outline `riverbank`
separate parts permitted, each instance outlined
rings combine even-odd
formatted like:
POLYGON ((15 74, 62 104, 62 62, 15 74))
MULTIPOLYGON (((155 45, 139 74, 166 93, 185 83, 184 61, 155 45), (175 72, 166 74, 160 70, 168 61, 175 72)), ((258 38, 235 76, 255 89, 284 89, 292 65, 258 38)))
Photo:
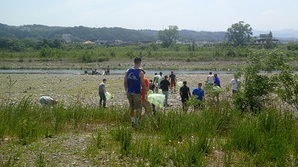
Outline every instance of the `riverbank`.
MULTIPOLYGON (((38 103, 38 98, 43 95, 48 95, 56 99, 61 103, 67 105, 78 104, 98 106, 99 97, 97 91, 99 82, 100 83, 104 77, 107 79, 106 88, 112 95, 113 99, 109 100, 107 105, 108 107, 117 106, 127 106, 128 102, 124 92, 123 83, 123 79, 124 75, 87 75, 65 74, 0 74, 0 102, 18 102, 25 97, 30 97, 34 103, 38 103)), ((177 74, 177 81, 187 81, 190 88, 196 87, 198 82, 205 82, 207 74, 177 74)), ((172 107, 170 108, 180 107, 181 105, 180 97, 178 93, 179 89, 177 85, 176 89, 176 93, 170 94, 169 101, 172 107)), ((229 81, 233 78, 233 74, 219 74, 222 86, 225 90, 230 88, 229 81)), ((150 74, 145 75, 150 79, 152 79, 154 75, 150 74)), ((224 98, 230 95, 229 91, 221 97, 224 98)), ((167 75, 171 72, 168 71, 163 73, 167 75)))
MULTIPOLYGON (((107 61, 102 62, 82 63, 76 63, 69 61, 64 60, 62 61, 51 61, 29 60, 24 60, 20 61, 14 60, 2 60, 0 63, 0 69, 41 69, 45 70, 56 69, 82 70, 88 70, 93 69, 104 70, 108 67, 113 70, 124 70, 133 65, 133 61, 129 59, 118 59, 107 61)), ((242 61, 227 61, 219 60, 221 61, 216 60, 212 61, 202 61, 198 60, 194 61, 180 60, 162 60, 144 59, 142 63, 142 67, 147 70, 149 69, 152 70, 234 70, 238 68, 242 67, 246 65, 246 61, 240 60, 242 61)))

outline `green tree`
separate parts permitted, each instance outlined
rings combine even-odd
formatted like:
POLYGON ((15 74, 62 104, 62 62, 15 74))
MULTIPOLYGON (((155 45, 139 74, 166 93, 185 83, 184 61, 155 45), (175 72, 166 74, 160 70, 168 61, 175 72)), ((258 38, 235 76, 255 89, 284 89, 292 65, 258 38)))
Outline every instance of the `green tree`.
POLYGON ((178 27, 176 26, 169 26, 169 29, 160 30, 158 33, 158 37, 162 42, 162 46, 165 47, 169 47, 173 44, 176 43, 176 39, 177 40, 179 36, 178 27))
POLYGON ((273 41, 273 36, 271 31, 270 31, 267 38, 266 37, 266 41, 264 47, 264 48, 269 49, 275 48, 276 46, 276 45, 273 41))
POLYGON ((286 103, 292 107, 297 111, 298 111, 298 75, 293 72, 293 71, 288 64, 284 64, 282 67, 281 72, 277 75, 274 76, 279 86, 275 89, 277 94, 282 100, 282 101, 286 103))
MULTIPOLYGON (((263 50, 258 52, 253 53, 248 62, 248 65, 244 68, 242 72, 238 72, 244 76, 242 76, 244 80, 241 86, 242 88, 237 95, 238 96, 234 96, 234 103, 236 107, 242 111, 248 110, 251 111, 257 112, 261 110, 262 106, 265 102, 267 96, 272 92, 273 88, 272 82, 268 76, 261 73, 261 70, 264 68, 268 69, 269 71, 273 70, 266 66, 268 64, 266 64, 264 59, 268 57, 270 55, 268 51, 263 50)), ((268 73, 267 69, 264 73, 268 73)))
POLYGON ((231 27, 227 29, 227 35, 229 43, 235 46, 242 46, 248 43, 250 40, 253 34, 252 31, 252 29, 249 24, 245 24, 244 21, 239 21, 238 23, 232 24, 232 26, 231 27))
POLYGON ((261 50, 259 51, 253 52, 250 58, 246 67, 241 71, 240 70, 238 74, 242 75, 243 82, 241 83, 239 91, 233 98, 235 106, 242 111, 252 111, 256 112, 261 111, 262 108, 273 104, 275 97, 279 97, 283 102, 291 106, 297 110, 298 108, 298 80, 297 74, 294 74, 289 65, 289 60, 284 53, 277 50, 261 50), (279 71, 277 75, 275 71, 279 71))

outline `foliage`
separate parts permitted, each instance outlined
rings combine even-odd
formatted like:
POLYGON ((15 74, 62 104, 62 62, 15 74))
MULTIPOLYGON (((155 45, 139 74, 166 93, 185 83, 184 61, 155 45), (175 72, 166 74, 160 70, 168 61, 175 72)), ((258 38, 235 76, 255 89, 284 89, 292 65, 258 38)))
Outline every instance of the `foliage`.
POLYGON ((274 88, 280 84, 276 80, 272 75, 272 70, 283 70, 282 68, 286 62, 285 57, 282 52, 274 51, 267 51, 263 50, 265 51, 254 52, 254 54, 251 58, 247 67, 242 70, 243 78, 244 80, 242 85, 242 89, 240 89, 239 93, 234 96, 234 103, 241 111, 245 111, 247 109, 254 112, 258 112, 263 107, 266 102, 269 102, 273 99, 270 99, 270 94, 274 93, 274 88))
POLYGON ((129 128, 121 126, 117 127, 115 130, 114 129, 111 133, 114 139, 115 140, 119 142, 121 146, 121 150, 120 152, 126 155, 129 153, 131 145, 132 137, 132 130, 129 128))
POLYGON ((76 158, 83 158, 85 165, 103 165, 102 160, 110 159, 103 164, 111 167, 116 161, 118 165, 127 166, 137 159, 138 166, 165 166, 169 164, 176 166, 204 166, 208 164, 223 166, 222 162, 214 162, 215 152, 227 157, 225 164, 240 166, 287 166, 296 165, 295 159, 289 159, 288 155, 297 156, 297 126, 295 118, 289 113, 282 114, 273 108, 262 110, 259 114, 241 113, 225 103, 218 103, 215 107, 210 104, 199 113, 185 113, 177 111, 159 112, 155 115, 142 118, 138 128, 134 130, 130 127, 129 111, 116 107, 100 110, 95 106, 67 106, 43 107, 32 104, 28 99, 16 105, 1 104, 0 111, 0 130, 3 141, 0 152, 2 156, 0 165, 13 165, 22 166, 26 165, 54 166, 62 163, 64 159, 60 161, 54 160, 51 155, 54 152, 63 154, 65 147, 65 135, 74 133, 78 136, 85 137, 90 136, 91 140, 79 141, 80 145, 87 144, 87 148, 75 150, 79 147, 72 145, 76 158), (47 147, 41 145, 45 145, 45 141, 57 141, 57 144, 52 143, 47 147), (30 154, 35 155, 32 162, 27 159, 30 154), (25 142, 13 142, 21 139, 25 142))
POLYGON ((298 111, 298 78, 297 74, 293 74, 293 72, 290 67, 286 64, 285 64, 282 68, 280 73, 274 77, 276 81, 278 86, 276 87, 275 91, 280 98, 285 102, 291 106, 297 111, 298 111))
POLYGON ((228 142, 229 145, 233 145, 236 149, 247 152, 251 154, 255 154, 261 147, 260 146, 261 144, 259 138, 262 137, 257 128, 257 126, 255 118, 252 118, 252 120, 248 119, 244 119, 237 124, 231 132, 230 140, 228 142))
MULTIPOLYGON (((52 40, 59 39, 57 40, 66 39, 67 42, 75 43, 87 41, 92 41, 94 42, 109 45, 107 44, 116 40, 120 40, 129 43, 134 43, 150 41, 154 41, 158 40, 158 31, 145 29, 146 30, 136 30, 128 29, 117 27, 110 27, 93 28, 81 26, 69 27, 57 27, 38 25, 11 26, 6 25, 0 23, 0 37, 7 38, 27 39, 31 39, 35 41, 39 41, 44 39, 48 40, 52 40)), ((191 41, 193 40, 198 41, 219 42, 226 41, 225 34, 226 36, 226 32, 216 32, 200 31, 184 30, 180 31, 181 40, 186 41, 191 41)))
POLYGON ((266 164, 275 164, 278 166, 287 166, 288 162, 287 158, 289 149, 287 143, 295 143, 295 135, 297 135, 294 128, 295 126, 295 120, 291 114, 279 114, 277 110, 270 109, 266 112, 262 112, 256 115, 248 115, 243 118, 239 123, 234 125, 233 129, 230 134, 229 139, 224 148, 229 152, 232 150, 236 149, 240 151, 248 153, 248 157, 251 159, 250 164, 252 164, 264 166, 266 164))
POLYGON ((167 48, 171 46, 173 44, 175 44, 179 36, 178 27, 176 26, 169 26, 169 28, 168 29, 160 30, 158 33, 158 37, 161 42, 163 47, 167 47, 167 48))
POLYGON ((200 31, 184 30, 180 30, 179 33, 179 40, 184 41, 206 41, 214 43, 222 42, 227 41, 226 36, 226 32, 216 32, 200 31))
POLYGON ((227 29, 227 34, 229 43, 233 45, 234 46, 243 46, 250 42, 250 41, 252 34, 253 36, 252 29, 249 24, 245 24, 244 21, 240 21, 237 23, 233 23, 231 27, 227 29))
POLYGON ((35 50, 39 50, 45 48, 58 49, 62 49, 64 44, 65 43, 61 41, 63 40, 54 39, 56 40, 48 40, 38 41, 25 39, 7 38, 0 38, 0 50, 4 50, 12 52, 21 52, 35 50))
POLYGON ((287 44, 287 49, 290 50, 298 50, 298 43, 294 42, 290 42, 292 43, 287 44))
MULTIPOLYGON (((59 40, 46 40, 38 41, 30 40, 4 39, 2 40, 13 42, 0 49, 0 54, 3 61, 10 61, 23 62, 25 66, 27 62, 62 61, 66 61, 69 63, 85 63, 80 66, 89 66, 87 63, 92 63, 110 61, 120 59, 131 59, 136 56, 140 56, 148 60, 161 61, 182 61, 186 62, 217 61, 245 61, 254 55, 254 52, 258 51, 261 49, 251 46, 240 47, 242 46, 235 47, 226 43, 222 43, 214 45, 200 45, 193 43, 188 45, 180 44, 173 44, 170 48, 165 48, 160 44, 153 43, 124 46, 108 46, 96 44, 69 43, 65 43, 59 40), (19 49, 12 49, 9 47, 17 45, 19 49)), ((296 69, 298 68, 295 62, 297 60, 296 51, 286 49, 286 46, 279 45, 278 50, 282 51, 288 57, 292 59, 291 66, 296 69)), ((219 69, 224 70, 234 69, 238 68, 237 64, 233 65, 230 64, 224 67, 213 66, 209 67, 202 66, 194 67, 195 70, 219 69)), ((169 66, 151 67, 147 66, 148 68, 173 69, 183 69, 188 68, 181 66, 169 66)), ((79 66, 72 66, 68 67, 60 66, 58 67, 45 67, 48 68, 76 68, 79 66)), ((4 62, 1 68, 12 68, 7 66, 4 62)), ((123 66, 116 66, 110 68, 123 68, 123 66)), ((17 68, 21 68, 24 66, 22 65, 17 68)), ((37 67, 29 67, 33 69, 37 67)))
POLYGON ((265 49, 272 49, 276 47, 277 45, 277 44, 273 42, 273 39, 272 32, 270 31, 266 39, 264 46, 265 49))

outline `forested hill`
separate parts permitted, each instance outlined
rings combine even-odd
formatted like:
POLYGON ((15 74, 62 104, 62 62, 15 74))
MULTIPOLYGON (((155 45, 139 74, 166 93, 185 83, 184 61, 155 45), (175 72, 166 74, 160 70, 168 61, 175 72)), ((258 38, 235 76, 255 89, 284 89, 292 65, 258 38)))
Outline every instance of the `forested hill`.
MULTIPOLYGON (((120 40, 125 42, 132 43, 140 41, 154 41, 158 40, 158 31, 152 30, 135 30, 116 27, 110 28, 102 27, 104 28, 93 28, 81 26, 69 27, 48 26, 40 25, 8 26, 10 25, 2 24, 0 22, 0 38, 6 38, 29 39, 39 40, 48 39, 62 39, 62 36, 66 36, 71 39, 72 42, 95 41, 111 41, 120 40)), ((180 38, 178 39, 181 41, 196 41, 217 42, 221 42, 225 40, 226 32, 214 32, 200 31, 180 30, 179 33, 180 38)))

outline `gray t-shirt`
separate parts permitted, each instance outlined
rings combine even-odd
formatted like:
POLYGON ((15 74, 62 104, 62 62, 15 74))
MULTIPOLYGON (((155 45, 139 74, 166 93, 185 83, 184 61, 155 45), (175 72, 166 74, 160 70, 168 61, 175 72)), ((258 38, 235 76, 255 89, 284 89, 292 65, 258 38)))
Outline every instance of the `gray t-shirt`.
POLYGON ((52 104, 54 100, 54 99, 48 96, 41 96, 39 99, 40 104, 43 106, 48 105, 52 105, 52 104))
POLYGON ((98 92, 101 93, 106 93, 104 92, 105 88, 105 83, 103 82, 99 84, 98 92))

